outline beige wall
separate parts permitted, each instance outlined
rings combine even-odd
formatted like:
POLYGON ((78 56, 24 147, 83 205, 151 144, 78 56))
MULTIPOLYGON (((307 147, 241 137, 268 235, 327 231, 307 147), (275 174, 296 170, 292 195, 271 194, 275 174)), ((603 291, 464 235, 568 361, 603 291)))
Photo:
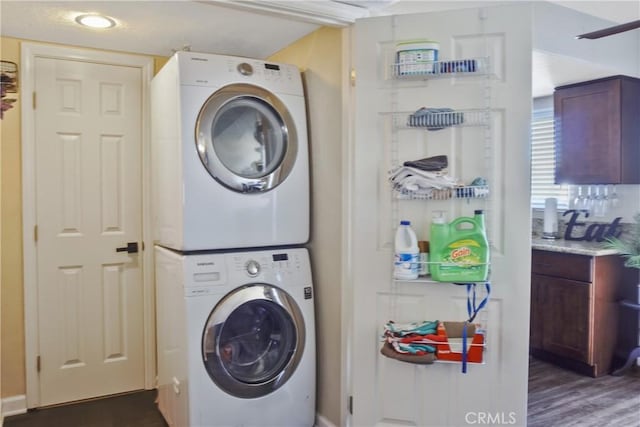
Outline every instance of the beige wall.
MULTIPOLYGON (((2 196, 2 152, 1 148, 2 144, 2 137, 1 135, 3 127, 0 121, 0 219, 2 215, 2 202, 1 204, 2 196)), ((2 378, 2 341, 0 338, 0 388, 1 388, 2 378)), ((2 292, 0 292, 0 337, 2 336, 2 296, 2 292)), ((0 289, 1 291, 2 275, 2 265, 1 261, 2 255, 2 247, 0 244, 0 289)), ((2 402, 0 399, 0 426, 4 425, 3 424, 3 417, 2 402)), ((0 226, 0 243, 2 239, 2 227, 0 226)), ((0 56, 1 58, 2 49, 0 46, 0 56)), ((0 220, 0 224, 1 226, 1 218, 0 220)))
MULTIPOLYGON (((1 351, 0 360, 2 364, 1 397, 25 394, 24 343, 22 260, 21 158, 20 133, 21 120, 20 113, 20 103, 21 95, 19 87, 17 99, 13 109, 6 111, 1 123, 1 185, 1 251, 1 308, 1 351)), ((20 67, 20 40, 3 37, 0 42, 2 59, 14 62, 20 67)))
MULTIPOLYGON (((0 204, 1 208, 0 239, 1 274, 0 291, 0 361, 1 365, 0 374, 0 398, 26 394, 25 354, 23 280, 22 233, 21 140, 21 128, 20 105, 18 100, 13 109, 6 112, 4 118, 0 123, 1 129, 0 204)), ((14 62, 20 67, 20 45, 22 40, 2 36, 0 43, 2 59, 14 62)), ((154 57, 154 67, 156 71, 166 62, 167 58, 154 57)), ((18 93, 19 101, 22 94, 18 93)))
POLYGON ((270 60, 296 64, 303 73, 307 98, 311 170, 311 237, 309 245, 312 263, 315 293, 318 373, 317 412, 335 425, 341 425, 341 387, 343 374, 341 364, 343 353, 341 346, 342 333, 341 304, 342 287, 341 283, 342 255, 342 172, 342 84, 343 80, 342 51, 343 30, 327 27, 318 30, 272 56, 270 60))

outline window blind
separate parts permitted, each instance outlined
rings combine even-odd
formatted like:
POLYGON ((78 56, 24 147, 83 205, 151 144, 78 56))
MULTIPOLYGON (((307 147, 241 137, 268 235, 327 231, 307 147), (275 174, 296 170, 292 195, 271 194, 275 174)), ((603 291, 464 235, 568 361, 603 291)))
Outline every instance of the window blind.
POLYGON ((558 200, 558 209, 568 209, 569 190, 567 185, 554 185, 555 163, 554 124, 553 109, 538 109, 533 112, 531 131, 531 204, 533 208, 544 208, 546 198, 555 196, 558 200))

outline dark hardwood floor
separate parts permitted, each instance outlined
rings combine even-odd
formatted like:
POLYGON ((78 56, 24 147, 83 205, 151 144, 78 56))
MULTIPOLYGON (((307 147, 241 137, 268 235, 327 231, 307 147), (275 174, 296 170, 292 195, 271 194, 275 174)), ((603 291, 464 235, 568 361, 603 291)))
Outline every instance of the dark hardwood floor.
MULTIPOLYGON (((640 427, 640 368, 634 367, 623 376, 617 377, 607 375, 597 378, 592 378, 531 358, 529 368, 528 427, 640 427)), ((167 427, 155 403, 156 391, 150 390, 88 401, 69 405, 64 405, 35 410, 25 414, 8 417, 4 421, 4 427, 167 427)))
POLYGON ((158 392, 150 390, 91 400, 73 404, 50 407, 30 411, 24 414, 7 417, 4 421, 4 427, 168 427, 154 402, 158 392))
POLYGON ((640 427, 640 369, 635 365, 625 375, 617 377, 608 375, 597 378, 588 377, 530 357, 529 372, 528 427, 640 427))

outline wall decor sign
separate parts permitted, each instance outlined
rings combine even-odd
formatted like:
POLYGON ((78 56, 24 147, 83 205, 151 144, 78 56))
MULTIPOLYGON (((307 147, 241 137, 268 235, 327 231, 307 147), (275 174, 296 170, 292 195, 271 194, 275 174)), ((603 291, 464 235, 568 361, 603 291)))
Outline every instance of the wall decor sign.
POLYGON ((18 77, 17 79, 18 69, 17 64, 7 61, 2 60, 0 63, 0 95, 1 100, 0 111, 0 119, 4 118, 4 112, 14 107, 13 104, 17 100, 14 98, 7 98, 7 94, 12 93, 17 93, 18 89, 18 77))
POLYGON ((568 241, 590 241, 603 242, 609 237, 620 237, 622 231, 622 227, 620 223, 623 217, 617 217, 610 223, 594 223, 579 222, 580 215, 584 213, 584 219, 588 218, 590 214, 588 210, 566 210, 562 217, 570 215, 565 232, 564 239, 568 241))

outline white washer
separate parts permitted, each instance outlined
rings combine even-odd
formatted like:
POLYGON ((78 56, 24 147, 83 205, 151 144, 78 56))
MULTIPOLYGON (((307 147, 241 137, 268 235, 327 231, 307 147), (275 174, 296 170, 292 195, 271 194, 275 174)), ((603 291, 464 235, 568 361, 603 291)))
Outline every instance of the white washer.
POLYGON ((309 166, 305 100, 300 74, 296 66, 237 57, 185 52, 175 53, 151 82, 152 163, 154 212, 154 238, 157 244, 182 251, 264 247, 303 244, 309 238, 309 166))
POLYGON ((316 362, 315 345, 315 324, 312 281, 308 253, 305 248, 228 253, 205 253, 188 255, 156 246, 157 328, 159 409, 170 426, 212 427, 217 426, 313 426, 315 419, 316 362))

